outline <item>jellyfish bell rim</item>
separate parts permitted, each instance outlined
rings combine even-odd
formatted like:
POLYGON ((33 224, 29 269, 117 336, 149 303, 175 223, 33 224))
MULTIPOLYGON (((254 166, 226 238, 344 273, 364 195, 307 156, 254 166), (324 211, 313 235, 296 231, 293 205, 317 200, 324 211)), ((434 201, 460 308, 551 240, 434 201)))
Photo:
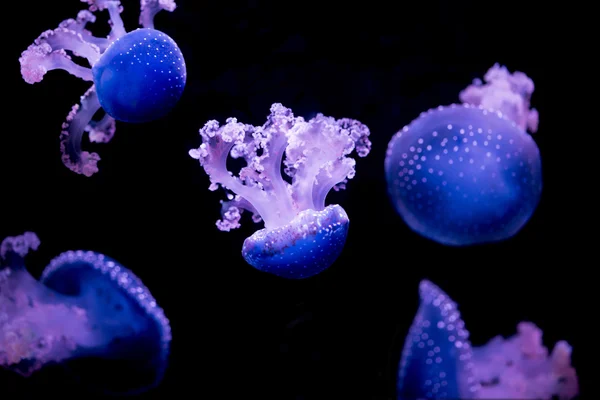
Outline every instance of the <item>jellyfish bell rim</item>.
MULTIPOLYGON (((290 221, 284 225, 273 229, 265 228, 258 230, 244 240, 242 250, 242 254, 246 262, 259 271, 273 274, 285 278, 295 280, 306 279, 319 274, 332 266, 341 253, 345 245, 350 221, 346 211, 339 204, 331 204, 320 210, 310 209, 302 210, 290 221), (330 257, 332 261, 313 271, 305 275, 293 276, 290 274, 282 274, 274 272, 265 268, 261 267, 261 264, 248 255, 252 249, 263 247, 262 245, 268 242, 274 245, 270 253, 276 254, 282 253, 287 249, 296 246, 297 242, 311 235, 316 236, 323 231, 321 224, 324 219, 331 220, 338 225, 338 230, 342 230, 343 240, 337 247, 330 257), (294 236, 292 245, 281 244, 280 240, 281 234, 286 231, 294 236), (318 228, 315 226, 313 231, 309 231, 310 227, 305 223, 307 219, 315 221, 318 228)), ((260 251, 260 253, 266 253, 266 251, 260 251)))
POLYGON ((440 105, 422 112, 408 124, 394 134, 388 143, 384 160, 384 171, 388 199, 409 228, 423 237, 442 245, 460 248, 474 246, 482 246, 504 242, 512 238, 521 231, 536 211, 540 202, 543 189, 543 171, 539 148, 532 134, 512 120, 500 111, 479 104, 463 103, 451 103, 447 105, 440 105), (409 133, 415 124, 432 115, 459 109, 466 109, 479 111, 484 115, 495 116, 509 124, 521 134, 525 140, 533 144, 539 159, 539 173, 541 177, 539 194, 530 214, 520 224, 516 224, 500 238, 479 240, 479 237, 469 241, 451 234, 443 235, 431 232, 405 205, 403 201, 395 201, 393 191, 394 181, 390 176, 393 169, 393 148, 403 135, 409 133))
MULTIPOLYGON (((155 370, 155 381, 138 389, 128 390, 127 394, 141 393, 159 385, 166 372, 172 338, 170 323, 166 317, 163 310, 158 304, 149 290, 137 276, 130 270, 111 258, 102 254, 91 251, 78 250, 64 252, 53 258, 43 271, 39 282, 55 291, 49 283, 50 278, 65 268, 72 267, 76 264, 80 264, 79 268, 89 268, 97 272, 131 301, 137 304, 145 313, 145 317, 155 325, 160 335, 160 362, 155 370), (125 274, 128 280, 127 284, 120 280, 125 274), (137 296, 143 294, 143 299, 137 296)), ((118 393, 107 391, 114 394, 118 393)))

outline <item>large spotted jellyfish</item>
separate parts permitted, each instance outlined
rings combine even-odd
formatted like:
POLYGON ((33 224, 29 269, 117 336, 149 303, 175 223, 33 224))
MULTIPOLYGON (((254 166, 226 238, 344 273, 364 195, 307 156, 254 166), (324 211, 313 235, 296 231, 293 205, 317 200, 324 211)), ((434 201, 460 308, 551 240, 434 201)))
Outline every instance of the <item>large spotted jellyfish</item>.
POLYGON ((397 400, 438 399, 524 399, 549 400, 553 398, 568 400, 578 395, 578 380, 575 370, 571 365, 571 348, 566 341, 558 341, 550 354, 542 342, 542 331, 531 322, 520 322, 517 327, 517 334, 506 339, 497 336, 481 347, 472 347, 469 341, 469 335, 455 303, 437 286, 426 280, 419 284, 420 306, 406 339, 400 363, 397 400))
POLYGON ((460 94, 461 105, 440 106, 423 113, 394 136, 389 143, 385 160, 385 171, 389 193, 395 208, 410 228, 427 238, 446 245, 470 245, 507 239, 516 234, 531 217, 538 204, 542 189, 541 162, 538 147, 526 129, 536 133, 538 125, 538 112, 530 107, 530 99, 534 89, 533 81, 521 72, 510 73, 505 67, 496 64, 485 74, 485 84, 477 79, 460 94))
POLYGON ((43 272, 40 281, 35 280, 25 268, 24 257, 31 250, 36 250, 40 243, 35 233, 27 232, 20 236, 5 238, 0 247, 0 366, 27 377, 49 363, 76 364, 75 372, 80 380, 87 381, 96 388, 111 393, 129 393, 142 391, 157 385, 161 380, 166 368, 171 338, 170 323, 149 291, 133 273, 109 257, 89 251, 68 251, 53 259, 43 272))
POLYGON ((161 10, 173 11, 176 6, 174 0, 141 0, 141 10, 139 22, 144 27, 127 33, 120 15, 123 9, 119 0, 80 0, 89 4, 89 9, 80 11, 76 19, 66 19, 56 29, 43 32, 22 54, 19 60, 23 79, 30 84, 40 82, 48 70, 61 69, 93 84, 81 98, 80 104, 74 105, 62 127, 60 142, 63 164, 73 171, 89 177, 98 171, 97 163, 100 159, 97 153, 90 153, 81 149, 83 136, 86 131, 90 142, 105 143, 111 140, 115 131, 115 120, 133 123, 148 122, 164 116, 173 108, 182 95, 186 81, 186 68, 183 56, 174 40, 164 33, 154 29, 154 16, 161 10), (86 28, 86 24, 95 22, 96 17, 93 12, 107 9, 110 17, 111 30, 106 38, 95 37, 86 28), (91 68, 76 63, 72 56, 84 58, 91 68), (92 120, 100 108, 106 113, 97 121, 92 120))
POLYGON ((242 251, 244 259, 255 268, 284 278, 299 279, 313 276, 328 268, 340 255, 346 240, 350 220, 344 209, 337 204, 325 206, 325 199, 330 190, 344 189, 347 181, 355 176, 355 160, 347 156, 354 151, 362 158, 370 152, 369 129, 358 121, 350 119, 339 120, 319 114, 307 121, 301 117, 295 117, 290 109, 275 102, 265 125, 258 127, 241 123, 230 117, 222 127, 216 120, 208 121, 200 131, 202 142, 199 148, 190 151, 190 156, 199 160, 211 181, 210 190, 216 190, 219 185, 232 192, 228 194, 229 201, 222 201, 222 219, 216 223, 219 230, 226 231, 240 227, 241 212, 246 210, 252 213, 254 222, 264 221, 264 228, 257 231, 245 240, 242 251), (229 156, 246 162, 237 177, 227 170, 227 160, 229 156), (284 180, 281 172, 282 162, 291 182, 284 180))

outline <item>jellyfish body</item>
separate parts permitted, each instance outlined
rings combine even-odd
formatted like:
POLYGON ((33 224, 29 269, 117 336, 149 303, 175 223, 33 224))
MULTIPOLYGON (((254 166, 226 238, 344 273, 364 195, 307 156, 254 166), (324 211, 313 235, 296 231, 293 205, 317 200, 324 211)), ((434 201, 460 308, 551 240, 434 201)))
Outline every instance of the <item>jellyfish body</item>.
POLYGON ((92 69, 94 81, 100 105, 109 115, 117 120, 136 123, 149 121, 162 117, 175 106, 182 94, 185 83, 185 65, 180 51, 176 43, 167 35, 154 29, 137 29, 116 40, 104 53, 92 69))
POLYGON ((97 163, 100 159, 97 153, 83 152, 81 146, 84 132, 88 133, 90 142, 105 143, 111 140, 115 131, 115 120, 138 123, 150 121, 162 117, 173 108, 182 95, 186 80, 185 62, 177 45, 168 35, 154 29, 154 16, 161 10, 174 11, 175 5, 174 0, 141 0, 140 24, 145 28, 126 33, 120 14, 123 10, 119 0, 86 0, 90 9, 81 11, 76 18, 63 21, 57 29, 45 31, 24 51, 19 59, 23 78, 28 83, 40 82, 48 71, 55 69, 63 69, 75 76, 94 83, 82 97, 80 103, 73 107, 62 127, 60 142, 63 164, 76 173, 90 176, 98 171, 97 163), (95 37, 86 28, 86 24, 95 22, 96 16, 92 13, 101 10, 108 10, 112 29, 106 38, 95 37), (75 62, 71 56, 78 56, 86 59, 91 68, 83 67, 75 62), (106 114, 99 120, 94 122, 93 117, 102 108, 106 114))
POLYGON ((161 381, 167 364, 171 335, 169 322, 149 291, 133 273, 108 257, 89 251, 69 251, 54 258, 44 271, 40 283, 25 270, 24 257, 30 249, 36 249, 40 242, 34 234, 26 233, 21 236, 5 238, 1 246, 2 267, 0 271, 0 366, 27 376, 51 362, 76 362, 87 359, 104 361, 103 368, 90 368, 89 364, 79 364, 75 371, 78 376, 88 379, 92 376, 97 386, 107 392, 136 392, 146 390, 161 381), (118 370, 125 372, 128 378, 127 383, 119 378, 118 370))
POLYGON ((538 205, 542 189, 541 162, 537 145, 525 130, 528 126, 534 132, 537 128, 537 111, 529 109, 529 98, 533 90, 533 82, 522 73, 509 74, 505 68, 495 65, 486 76, 487 84, 476 83, 461 93, 462 105, 441 106, 424 113, 395 135, 389 143, 385 163, 385 171, 389 194, 396 209, 410 228, 425 237, 446 245, 469 245, 503 240, 512 237, 527 223, 538 205))
POLYGON ((222 202, 222 220, 217 222, 217 227, 224 231, 238 228, 243 210, 251 211, 255 222, 264 221, 265 227, 245 240, 242 251, 243 258, 255 268, 286 278, 299 279, 313 276, 328 268, 340 255, 346 240, 349 224, 348 216, 340 205, 325 206, 325 199, 331 189, 337 190, 345 188, 345 183, 355 175, 355 160, 347 156, 353 151, 363 158, 370 152, 369 129, 356 120, 327 118, 321 114, 307 121, 300 117, 295 117, 289 109, 277 103, 271 107, 271 113, 266 123, 259 127, 243 124, 231 117, 223 127, 216 121, 208 121, 200 131, 202 142, 199 148, 190 151, 190 155, 199 161, 211 180, 210 190, 216 190, 219 185, 232 192, 228 196, 229 200, 222 202), (244 160, 246 164, 237 177, 227 170, 226 163, 229 156, 244 160), (281 174, 281 162, 292 183, 285 182, 281 174))
POLYGON ((482 347, 472 347, 469 341, 469 334, 461 317, 456 304, 439 287, 428 281, 422 281, 419 288, 421 303, 406 339, 400 362, 397 400, 434 399, 538 399, 549 400, 555 396, 562 400, 573 399, 578 393, 577 374, 571 364, 571 347, 564 341, 558 342, 550 355, 542 343, 542 331, 532 323, 523 322, 518 325, 516 335, 507 339, 497 336, 482 347))
POLYGON ((329 267, 340 255, 345 243, 349 226, 349 219, 344 209, 338 205, 331 205, 321 211, 309 210, 302 211, 288 224, 276 229, 262 229, 256 232, 244 241, 242 252, 244 259, 251 265, 257 269, 287 278, 305 277, 316 275, 329 267))

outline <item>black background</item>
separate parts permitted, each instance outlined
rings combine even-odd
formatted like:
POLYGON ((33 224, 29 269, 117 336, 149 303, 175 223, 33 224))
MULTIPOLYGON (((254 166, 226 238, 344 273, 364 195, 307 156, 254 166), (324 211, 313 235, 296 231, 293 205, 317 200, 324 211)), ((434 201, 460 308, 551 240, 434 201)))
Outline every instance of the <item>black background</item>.
MULTIPOLYGON (((166 118, 147 124, 118 123, 115 139, 110 144, 89 146, 101 155, 100 172, 90 179, 70 172, 60 161, 58 137, 64 117, 90 84, 60 71, 51 71, 42 82, 31 86, 20 79, 18 55, 44 30, 56 27, 60 21, 75 16, 84 3, 69 1, 14 4, 12 13, 20 20, 21 29, 12 31, 8 42, 5 79, 6 121, 0 140, 2 237, 30 230, 38 233, 43 246, 28 258, 31 273, 38 276, 49 259, 69 249, 89 249, 109 255, 134 271, 148 285, 172 322, 173 336, 171 364, 163 384, 143 397, 297 399, 393 399, 397 365, 403 340, 418 305, 417 289, 420 279, 430 278, 459 303, 475 346, 498 334, 511 335, 520 320, 530 320, 542 327, 547 346, 562 338, 574 345, 574 363, 579 366, 582 390, 586 390, 586 371, 581 367, 587 341, 582 337, 580 310, 584 294, 580 288, 580 251, 566 228, 565 202, 571 197, 562 177, 562 156, 552 90, 555 77, 548 69, 549 25, 523 2, 484 9, 468 2, 379 3, 323 2, 212 2, 179 0, 175 13, 160 12, 155 25, 177 41, 187 61, 187 87, 179 104, 166 118), (400 220, 387 197, 383 169, 386 146, 392 135, 426 109, 459 101, 457 93, 496 62, 527 73, 537 85, 531 102, 540 112, 540 128, 535 137, 542 155, 545 188, 539 208, 523 230, 506 242, 468 248, 444 247, 417 236, 400 220), (327 201, 341 204, 352 219, 345 252, 329 270, 309 280, 289 281, 258 272, 244 262, 240 253, 243 240, 259 227, 247 220, 240 230, 220 233, 215 226, 223 193, 207 191, 209 180, 199 165, 186 152, 201 143, 197 131, 208 120, 232 117, 261 126, 273 102, 280 102, 307 118, 319 111, 329 116, 356 118, 370 127, 373 150, 367 158, 357 160, 357 174, 344 192, 330 194, 327 201)), ((60 372, 41 373, 26 381, 3 371, 0 376, 4 399, 34 396, 36 392, 61 395, 80 389, 60 372)), ((137 27, 138 1, 124 0, 126 29, 137 27)), ((108 33, 101 17, 93 29, 98 34, 108 33)))

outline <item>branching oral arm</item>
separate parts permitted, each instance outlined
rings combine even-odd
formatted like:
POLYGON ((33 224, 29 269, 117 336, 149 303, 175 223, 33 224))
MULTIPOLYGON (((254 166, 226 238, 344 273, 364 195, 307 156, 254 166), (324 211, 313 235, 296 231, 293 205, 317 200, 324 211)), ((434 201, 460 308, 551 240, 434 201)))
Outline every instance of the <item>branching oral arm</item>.
POLYGON ((326 194, 332 189, 343 189, 346 182, 354 176, 355 160, 347 156, 354 151, 362 158, 370 151, 369 128, 357 121, 344 119, 338 120, 320 114, 308 121, 293 115, 290 109, 275 102, 265 124, 261 128, 241 124, 231 117, 223 127, 216 121, 209 121, 200 131, 203 144, 189 152, 191 157, 200 161, 211 182, 210 190, 216 190, 219 184, 235 194, 228 193, 228 201, 222 201, 221 219, 216 226, 223 231, 239 228, 242 210, 252 211, 254 221, 264 220, 265 226, 246 238, 242 247, 242 255, 247 263, 260 270, 291 279, 301 279, 313 276, 330 267, 340 255, 346 241, 349 219, 343 208, 335 203, 325 207, 326 194), (235 159, 243 158, 246 163, 237 177, 227 171, 227 158, 230 154, 235 159), (291 186, 281 175, 282 163, 285 172, 292 180, 291 186))
POLYGON ((235 199, 223 202, 222 211, 223 218, 218 224, 220 230, 228 230, 238 228, 242 209, 251 210, 255 215, 255 222, 261 216, 268 230, 288 224, 301 212, 307 210, 324 210, 326 194, 332 189, 343 189, 346 181, 354 176, 354 159, 346 156, 355 150, 361 158, 370 152, 369 129, 358 121, 347 119, 336 120, 319 114, 308 122, 300 117, 294 117, 290 110, 277 103, 272 108, 266 124, 262 128, 238 123, 236 119, 228 119, 226 125, 220 127, 217 121, 209 121, 200 131, 203 144, 189 153, 192 157, 199 160, 212 181, 211 190, 216 190, 218 184, 236 193, 235 199), (235 158, 244 158, 247 164, 240 172, 240 177, 233 176, 226 168, 227 157, 231 154, 235 158), (285 171, 292 179, 291 185, 284 180, 281 174, 282 162, 285 167, 285 171), (261 149, 262 155, 256 154, 261 149))
POLYGON ((537 132, 539 119, 538 111, 534 108, 530 108, 530 100, 535 87, 532 79, 522 72, 517 71, 511 74, 506 67, 496 64, 487 71, 484 77, 485 84, 479 79, 475 79, 472 84, 459 93, 459 97, 461 102, 484 107, 484 108, 496 110, 501 112, 518 125, 522 130, 528 130, 533 133, 537 132))
POLYGON ((140 15, 139 22, 144 28, 154 28, 154 17, 159 11, 163 10, 171 12, 175 10, 176 5, 174 0, 141 0, 141 11, 140 15))

